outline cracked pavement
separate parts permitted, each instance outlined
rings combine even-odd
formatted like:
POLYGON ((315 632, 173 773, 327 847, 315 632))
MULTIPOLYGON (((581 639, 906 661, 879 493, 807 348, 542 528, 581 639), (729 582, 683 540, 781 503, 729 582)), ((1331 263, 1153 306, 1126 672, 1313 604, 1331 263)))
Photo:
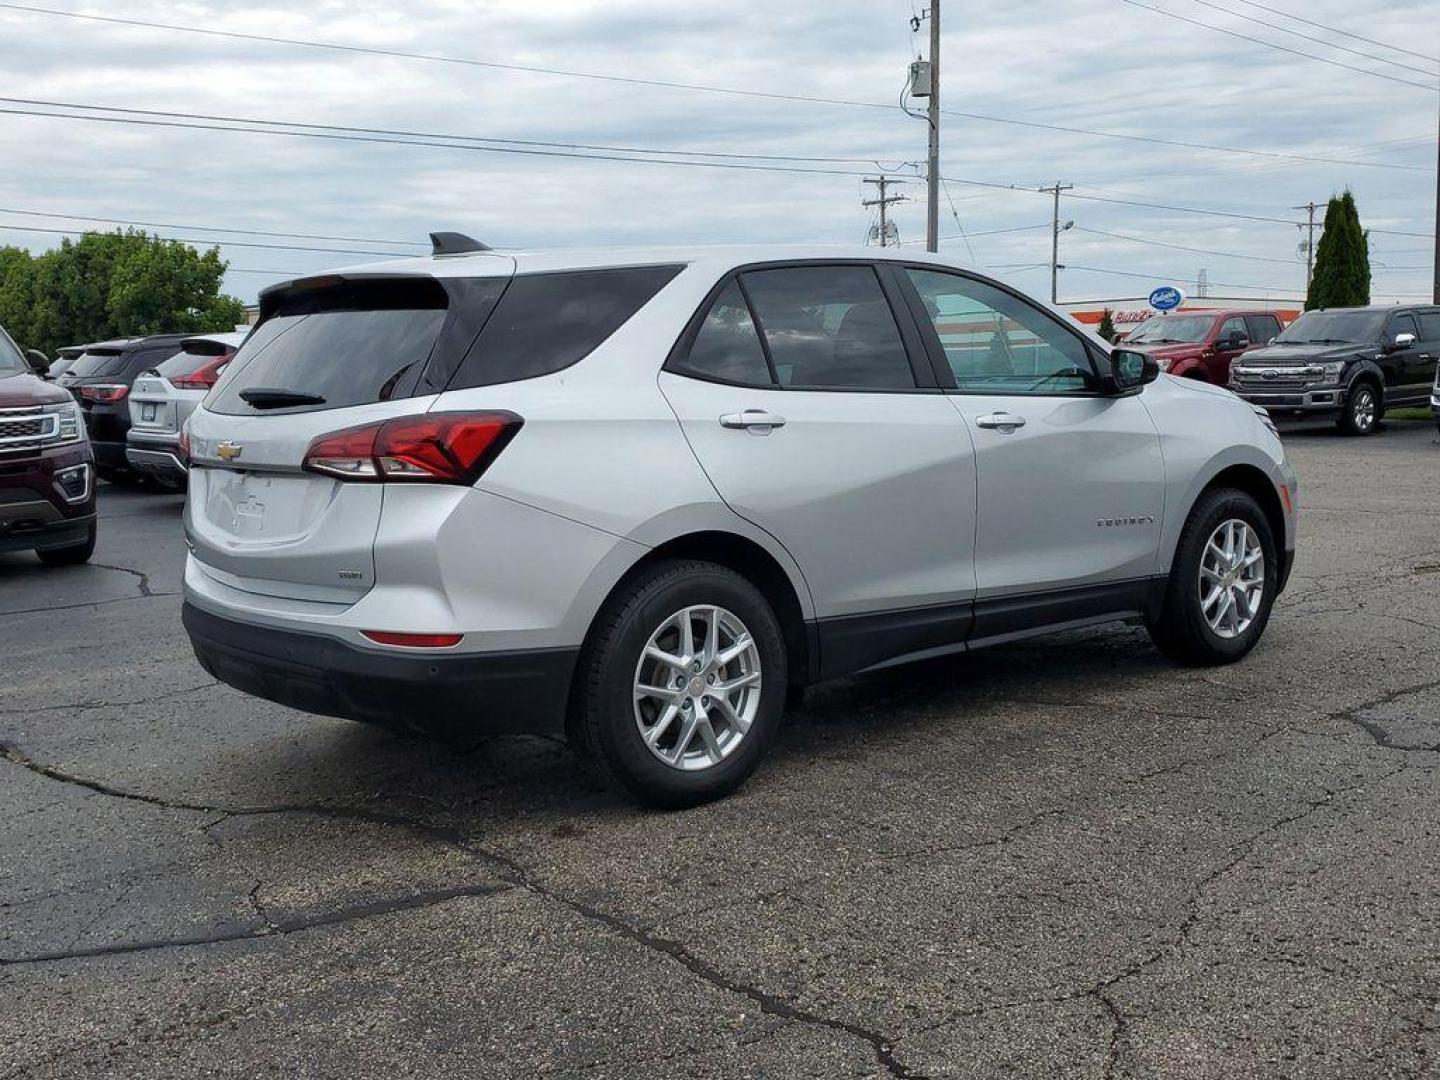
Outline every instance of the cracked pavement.
POLYGON ((1440 443, 1431 424, 1397 423, 1370 440, 1345 440, 1318 426, 1285 433, 1302 482, 1301 560, 1260 648, 1240 666, 1191 672, 1165 663, 1137 628, 1096 628, 818 687, 788 720, 770 764, 730 801, 676 815, 640 811, 593 785, 556 740, 506 735, 447 746, 297 713, 217 686, 195 665, 179 623, 180 499, 102 489, 100 550, 90 567, 45 571, 30 555, 0 557, 0 1080, 58 1077, 675 1077, 1413 1077, 1440 1074, 1440 499, 1440 443))

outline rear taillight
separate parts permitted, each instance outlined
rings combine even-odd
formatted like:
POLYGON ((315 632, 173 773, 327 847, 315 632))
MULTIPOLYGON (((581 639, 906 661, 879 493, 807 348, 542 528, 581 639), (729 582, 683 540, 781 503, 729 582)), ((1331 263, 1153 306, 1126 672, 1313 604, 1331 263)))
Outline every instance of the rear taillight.
POLYGON ((96 403, 113 403, 124 399, 129 391, 129 387, 123 384, 96 384, 79 387, 79 391, 82 398, 96 403))
POLYGON ((410 416, 339 431, 312 441, 303 460, 303 469, 349 481, 388 482, 431 482, 469 485, 474 483, 523 425, 521 417, 509 412, 437 413, 410 416))
POLYGON ((224 369, 233 357, 233 352, 214 357, 196 371, 170 379, 172 386, 178 389, 196 389, 209 390, 215 385, 224 369))

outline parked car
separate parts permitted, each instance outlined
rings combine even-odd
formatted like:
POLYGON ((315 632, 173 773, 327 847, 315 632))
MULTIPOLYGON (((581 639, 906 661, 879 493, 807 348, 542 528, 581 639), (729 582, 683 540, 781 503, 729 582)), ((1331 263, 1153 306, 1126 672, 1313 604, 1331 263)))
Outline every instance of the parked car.
POLYGON ((1437 371, 1431 394, 1430 400, 1432 416, 1437 421, 1437 427, 1440 427, 1440 367, 1437 367, 1437 371))
POLYGON ((1435 379, 1440 346, 1440 307, 1429 306, 1338 308, 1306 312, 1282 332, 1270 347, 1249 352, 1232 370, 1231 388, 1245 400, 1279 413, 1311 417, 1335 416, 1340 430, 1353 435, 1370 435, 1388 408, 1425 404, 1435 379))
POLYGON ((152 369, 143 372, 135 379, 129 395, 130 426, 127 436, 126 458, 132 468, 170 489, 184 488, 188 467, 180 442, 185 421, 209 392, 243 340, 245 333, 195 335, 179 342, 179 350, 152 369))
POLYGON ((1161 375, 1148 355, 1110 348, 1062 314, 980 274, 919 253, 792 251, 494 254, 442 235, 436 257, 383 263, 277 286, 262 292, 258 324, 191 421, 184 622, 201 665, 230 686, 312 712, 429 729, 559 725, 606 776, 648 802, 677 807, 724 795, 750 775, 773 737, 789 690, 836 676, 1098 622, 1143 620, 1161 650, 1187 664, 1234 662, 1256 645, 1293 562, 1296 479, 1267 416, 1221 388, 1161 375))
POLYGON ((1223 386, 1227 385, 1233 361, 1255 347, 1267 344, 1281 332, 1282 322, 1279 311, 1214 310, 1186 312, 1153 316, 1130 332, 1124 340, 1124 347, 1139 349, 1153 357, 1162 371, 1223 386))
POLYGON ((173 355, 190 335, 165 334, 91 345, 59 379, 59 384, 70 390, 80 404, 94 452, 99 477, 115 484, 136 484, 145 476, 133 468, 126 455, 130 418, 128 398, 133 383, 139 374, 173 355))
POLYGON ((46 565, 66 565, 86 562, 93 553, 97 534, 93 460, 78 406, 67 393, 39 378, 5 331, 0 328, 0 552, 33 550, 46 565))
POLYGON ((48 381, 58 381, 60 375, 67 371, 85 351, 85 346, 69 346, 58 349, 56 359, 52 361, 42 377, 48 381))

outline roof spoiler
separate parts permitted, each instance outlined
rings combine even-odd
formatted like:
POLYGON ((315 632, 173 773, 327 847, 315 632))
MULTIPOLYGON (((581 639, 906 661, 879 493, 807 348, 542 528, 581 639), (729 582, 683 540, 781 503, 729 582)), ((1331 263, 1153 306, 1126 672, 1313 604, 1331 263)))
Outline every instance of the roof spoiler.
POLYGON ((493 250, 489 246, 464 234, 456 232, 431 232, 432 256, 451 255, 493 250))

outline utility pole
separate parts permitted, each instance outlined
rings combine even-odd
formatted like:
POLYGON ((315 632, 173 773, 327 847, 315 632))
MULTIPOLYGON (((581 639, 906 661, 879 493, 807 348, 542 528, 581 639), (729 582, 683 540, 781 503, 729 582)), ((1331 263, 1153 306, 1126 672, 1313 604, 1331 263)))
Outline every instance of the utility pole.
POLYGON ((1058 245, 1060 233, 1072 227, 1074 222, 1068 222, 1062 227, 1060 221, 1060 196, 1063 191, 1073 190, 1073 185, 1057 182, 1054 186, 1037 189, 1043 193, 1053 194, 1051 284, 1051 304, 1058 303, 1058 272, 1061 267, 1058 257, 1058 245))
MULTIPOLYGON (((1432 303, 1440 304, 1440 173, 1437 173, 1434 262, 1432 267, 1433 283, 1432 303)), ((1437 168, 1440 168, 1440 134, 1437 134, 1437 168)))
POLYGON ((930 28, 930 73, 928 171, 926 250, 933 253, 938 251, 939 223, 940 155, 939 149, 940 127, 940 45, 941 39, 940 0, 930 0, 929 12, 930 28))
MULTIPOLYGON (((1295 210, 1308 210, 1308 231, 1306 245, 1306 266, 1305 289, 1308 298, 1313 272, 1313 265, 1315 249, 1314 242, 1314 233, 1316 225, 1315 216, 1318 205, 1312 201, 1301 206, 1291 207, 1295 210)), ((1437 246, 1440 246, 1440 234, 1437 234, 1437 246)))
POLYGON ((879 225, 878 234, 880 246, 884 247, 889 245, 890 230, 887 214, 888 206, 906 200, 904 195, 886 195, 888 186, 899 182, 883 176, 876 178, 865 178, 862 183, 878 187, 877 198, 861 201, 864 207, 879 207, 879 225))

